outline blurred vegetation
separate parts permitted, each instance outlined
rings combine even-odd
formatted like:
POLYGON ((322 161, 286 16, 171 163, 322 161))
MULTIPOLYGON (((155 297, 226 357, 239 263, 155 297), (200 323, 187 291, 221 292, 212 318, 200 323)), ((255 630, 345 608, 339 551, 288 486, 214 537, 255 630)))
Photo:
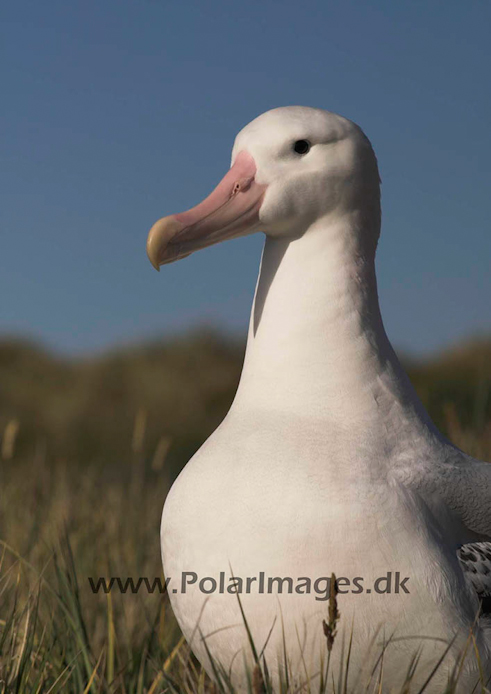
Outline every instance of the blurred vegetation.
POLYGON ((155 452, 162 437, 173 441, 168 461, 174 475, 222 419, 232 400, 240 372, 243 348, 234 342, 203 332, 183 338, 110 353, 99 358, 76 361, 58 358, 32 344, 14 341, 0 343, 0 432, 12 419, 20 423, 16 443, 17 455, 35 460, 40 455, 53 460, 64 460, 87 467, 93 465, 102 466, 108 473, 127 474, 132 460, 132 439, 135 422, 139 417, 144 457, 155 452))
MULTIPOLYGON (((163 501, 175 475, 225 416, 235 393, 244 353, 243 343, 211 332, 200 332, 85 359, 62 359, 31 343, 15 340, 0 340, 0 469, 1 473, 0 542, 0 691, 91 691, 118 692, 205 691, 209 686, 182 643, 176 648, 180 636, 165 596, 153 593, 93 595, 89 587, 88 576, 160 577, 159 528, 163 501)), ((425 362, 402 358, 407 370, 434 422, 457 445, 478 458, 491 459, 491 339, 469 342, 425 362)))

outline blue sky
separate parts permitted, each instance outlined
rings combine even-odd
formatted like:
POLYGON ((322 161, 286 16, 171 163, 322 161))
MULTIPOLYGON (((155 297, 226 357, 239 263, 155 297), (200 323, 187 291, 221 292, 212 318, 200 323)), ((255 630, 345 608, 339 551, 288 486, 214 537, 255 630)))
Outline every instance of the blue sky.
POLYGON ((340 113, 362 125, 377 151, 383 184, 383 229, 378 255, 379 292, 387 330, 396 347, 425 354, 472 335, 491 332, 491 195, 490 3, 486 0, 389 2, 289 0, 181 2, 113 0, 79 2, 10 0, 3 7, 1 128, 4 136, 1 173, 0 334, 24 334, 68 354, 87 353, 206 323, 237 332, 246 330, 263 239, 262 234, 216 246, 155 273, 145 256, 146 231, 159 216, 187 208, 207 194, 227 170, 234 134, 256 115, 272 107, 295 104, 316 106, 340 113))

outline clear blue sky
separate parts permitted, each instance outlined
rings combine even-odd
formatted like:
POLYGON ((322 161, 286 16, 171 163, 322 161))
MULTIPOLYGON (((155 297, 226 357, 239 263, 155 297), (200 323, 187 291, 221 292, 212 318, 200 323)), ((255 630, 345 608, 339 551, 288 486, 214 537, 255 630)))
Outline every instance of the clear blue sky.
POLYGON ((491 41, 491 3, 487 0, 454 1, 274 0, 176 2, 167 0, 9 1, 3 5, 1 126, 3 135, 0 267, 0 332, 31 336, 64 353, 85 353, 206 323, 238 332, 246 330, 263 239, 261 235, 216 246, 155 273, 145 256, 146 231, 159 216, 192 206, 209 192, 226 170, 235 133, 256 115, 272 107, 295 104, 317 106, 338 112, 362 125, 377 151, 383 183, 383 230, 378 256, 379 291, 387 329, 395 345, 417 353, 429 352, 473 334, 491 332, 491 193, 491 41))

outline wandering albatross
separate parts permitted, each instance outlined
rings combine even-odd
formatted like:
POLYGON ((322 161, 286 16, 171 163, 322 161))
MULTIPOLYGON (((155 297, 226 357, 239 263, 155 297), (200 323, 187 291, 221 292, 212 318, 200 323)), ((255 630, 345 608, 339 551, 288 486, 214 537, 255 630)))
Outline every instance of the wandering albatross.
POLYGON ((374 261, 380 228, 380 182, 375 153, 359 126, 331 112, 305 107, 283 107, 261 114, 236 135, 230 170, 209 197, 191 210, 159 219, 148 234, 147 253, 155 268, 222 240, 262 231, 266 238, 250 322, 245 360, 237 394, 224 421, 184 468, 166 498, 161 527, 162 554, 171 603, 183 633, 208 672, 216 677, 210 658, 228 673, 239 690, 246 688, 246 669, 251 667, 252 655, 243 613, 257 649, 276 683, 288 668, 290 683, 315 682, 327 654, 322 622, 328 611, 326 577, 337 575, 341 618, 331 656, 331 677, 340 674, 351 636, 350 681, 357 692, 371 679, 378 681, 377 660, 385 647, 381 691, 399 691, 415 653, 420 652, 414 682, 424 683, 443 653, 447 653, 425 691, 441 692, 473 632, 474 644, 466 650, 458 690, 469 693, 478 679, 477 651, 485 678, 491 676, 491 634, 479 603, 491 594, 491 465, 473 459, 449 442, 433 425, 402 368, 385 333, 379 309, 374 261))

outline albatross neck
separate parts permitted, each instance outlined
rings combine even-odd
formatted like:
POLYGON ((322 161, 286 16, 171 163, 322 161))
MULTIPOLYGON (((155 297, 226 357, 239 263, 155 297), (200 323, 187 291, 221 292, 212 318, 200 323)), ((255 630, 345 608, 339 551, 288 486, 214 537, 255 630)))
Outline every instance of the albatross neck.
POLYGON ((421 421, 427 417, 387 338, 380 313, 374 262, 376 233, 368 229, 366 236, 359 227, 361 216, 355 214, 339 219, 323 218, 312 225, 300 238, 293 240, 266 238, 251 317, 244 366, 234 408, 270 409, 279 412, 300 413, 304 416, 352 421, 394 411, 395 401, 421 421))

